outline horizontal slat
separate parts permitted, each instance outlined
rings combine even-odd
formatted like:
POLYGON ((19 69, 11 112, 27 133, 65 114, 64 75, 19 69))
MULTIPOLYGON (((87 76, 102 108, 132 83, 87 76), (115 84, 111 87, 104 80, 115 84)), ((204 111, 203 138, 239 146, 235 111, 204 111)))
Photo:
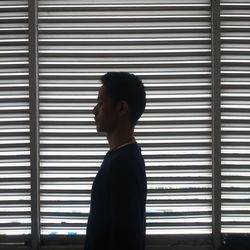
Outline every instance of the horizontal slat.
POLYGON ((0 5, 0 12, 2 13, 6 13, 6 11, 9 15, 9 12, 14 12, 14 13, 18 12, 16 13, 21 12, 27 12, 28 10, 28 5, 20 5, 22 4, 16 5, 11 5, 10 6, 10 2, 8 2, 9 5, 0 5))
MULTIPOLYGON (((210 17, 209 15, 197 16, 187 15, 163 16, 165 15, 157 16, 152 15, 144 16, 137 16, 139 15, 131 16, 79 16, 75 16, 71 15, 73 16, 49 16, 51 17, 45 16, 47 17, 41 16, 39 18, 39 22, 44 23, 77 23, 77 22, 81 23, 90 22, 94 23, 99 22, 101 23, 106 22, 149 22, 149 20, 152 22, 158 22, 160 21, 165 22, 169 22, 173 21, 178 22, 183 22, 187 21, 189 22, 196 21, 200 21, 202 18, 204 22, 205 21, 209 22, 210 21, 210 17)), ((24 20, 24 18, 20 18, 16 17, 14 18, 0 18, 0 22, 14 22, 20 19, 20 20, 24 20)), ((241 20, 248 20, 246 19, 250 17, 247 14, 245 17, 241 17, 241 20)))
POLYGON ((20 23, 28 23, 28 17, 25 16, 21 17, 23 16, 18 17, 20 16, 11 16, 13 17, 9 16, 11 17, 0 17, 0 23, 9 24, 22 22, 20 23))
MULTIPOLYGON (((133 57, 138 56, 154 56, 158 55, 162 56, 166 55, 170 56, 175 56, 179 55, 181 56, 192 55, 196 55, 205 56, 210 54, 210 49, 203 48, 205 49, 170 49, 168 50, 164 49, 158 50, 160 49, 148 50, 139 49, 135 50, 122 50, 124 49, 116 50, 77 50, 73 49, 63 50, 40 50, 40 56, 43 57, 52 57, 50 56, 59 57, 73 57, 92 56, 90 57, 108 56, 115 57, 119 56, 123 56, 125 55, 126 57, 133 56, 133 57)), ((245 49, 240 49, 237 51, 235 48, 234 52, 239 52, 239 51, 246 52, 249 50, 245 49)), ((9 57, 13 52, 1 52, 8 55, 9 57)), ((27 51, 16 51, 16 53, 24 53, 27 51)))
POLYGON ((122 9, 123 11, 127 11, 131 10, 136 11, 141 11, 148 10, 153 11, 158 10, 156 11, 171 10, 171 11, 176 10, 209 10, 210 6, 210 5, 205 3, 201 4, 175 4, 171 3, 167 4, 154 4, 150 3, 146 4, 102 4, 95 5, 91 4, 71 4, 73 5, 65 4, 58 4, 56 5, 52 3, 52 5, 49 1, 47 5, 43 4, 39 5, 39 10, 42 11, 76 11, 118 11, 122 9))
MULTIPOLYGON (((73 27, 69 28, 65 27, 64 28, 56 27, 43 27, 39 28, 40 35, 41 34, 92 34, 97 35, 95 34, 100 34, 104 35, 108 33, 111 34, 144 34, 147 32, 158 34, 173 33, 181 33, 179 34, 188 33, 194 33, 192 34, 201 33, 209 33, 211 30, 211 28, 206 26, 191 27, 193 26, 187 27, 180 26, 172 27, 166 27, 153 26, 149 27, 97 27, 73 27)), ((0 32, 5 32, 5 30, 0 28, 0 32)))

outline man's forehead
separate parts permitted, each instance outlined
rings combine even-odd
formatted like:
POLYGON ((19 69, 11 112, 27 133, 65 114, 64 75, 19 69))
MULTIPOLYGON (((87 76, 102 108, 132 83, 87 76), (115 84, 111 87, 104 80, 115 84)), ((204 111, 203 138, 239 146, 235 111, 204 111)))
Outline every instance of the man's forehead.
POLYGON ((102 98, 107 97, 107 94, 105 86, 101 86, 98 93, 98 98, 102 98))

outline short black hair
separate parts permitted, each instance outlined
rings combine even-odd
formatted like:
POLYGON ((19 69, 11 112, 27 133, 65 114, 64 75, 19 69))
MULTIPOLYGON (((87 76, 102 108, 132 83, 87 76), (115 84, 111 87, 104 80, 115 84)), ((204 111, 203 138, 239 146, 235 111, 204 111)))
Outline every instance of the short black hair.
POLYGON ((134 126, 141 116, 145 109, 146 103, 146 95, 144 86, 142 82, 138 77, 133 74, 126 72, 108 72, 101 77, 101 82, 106 88, 108 94, 111 98, 113 105, 117 104, 121 101, 126 101, 128 105, 130 113, 132 123, 134 126))

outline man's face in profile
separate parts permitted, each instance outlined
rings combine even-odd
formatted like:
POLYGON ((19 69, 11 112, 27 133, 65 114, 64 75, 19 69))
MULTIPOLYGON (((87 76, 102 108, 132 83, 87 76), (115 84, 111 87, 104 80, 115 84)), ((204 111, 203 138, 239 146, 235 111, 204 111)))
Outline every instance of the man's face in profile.
POLYGON ((102 86, 99 90, 97 101, 97 103, 93 110, 93 114, 95 115, 95 119, 96 127, 98 132, 104 132, 108 133, 114 130, 116 127, 118 121, 119 115, 118 109, 112 104, 112 100, 110 96, 108 94, 105 86, 102 86))

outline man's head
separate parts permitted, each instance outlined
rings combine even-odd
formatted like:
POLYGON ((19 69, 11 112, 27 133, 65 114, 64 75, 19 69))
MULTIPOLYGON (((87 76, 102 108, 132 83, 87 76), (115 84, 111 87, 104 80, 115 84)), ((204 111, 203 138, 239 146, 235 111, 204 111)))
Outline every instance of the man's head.
POLYGON ((106 133, 108 128, 105 128, 105 124, 100 124, 98 129, 98 123, 104 123, 104 119, 97 116, 105 115, 105 119, 109 119, 106 122, 112 123, 115 127, 117 121, 115 117, 127 116, 132 126, 134 126, 141 116, 145 109, 146 101, 146 96, 144 87, 142 82, 139 78, 132 74, 125 72, 109 72, 102 76, 101 81, 103 85, 100 89, 98 99, 98 103, 92 112, 95 114, 97 125, 97 129, 106 133))

